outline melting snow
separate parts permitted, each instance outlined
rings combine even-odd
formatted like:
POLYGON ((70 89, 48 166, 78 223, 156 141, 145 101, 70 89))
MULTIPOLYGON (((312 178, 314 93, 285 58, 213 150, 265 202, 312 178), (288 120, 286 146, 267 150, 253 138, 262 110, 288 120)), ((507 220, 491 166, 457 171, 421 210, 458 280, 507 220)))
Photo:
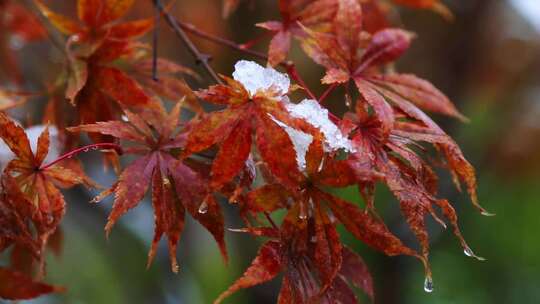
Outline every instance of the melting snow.
POLYGON ((296 158, 299 170, 303 172, 306 168, 306 154, 310 145, 313 140, 313 136, 311 135, 295 129, 276 119, 272 115, 268 114, 274 122, 275 122, 286 131, 290 138, 293 144, 296 154, 296 158))
POLYGON ((318 101, 310 99, 306 99, 298 104, 289 103, 285 106, 293 117, 294 117, 303 119, 321 131, 325 137, 324 147, 326 152, 335 151, 342 148, 348 152, 354 152, 354 149, 350 140, 346 138, 334 123, 328 118, 328 110, 320 106, 318 101))
POLYGON ((235 80, 239 82, 244 86, 251 96, 255 95, 259 90, 263 91, 268 90, 271 88, 277 91, 280 95, 284 95, 288 92, 290 84, 290 80, 287 75, 279 72, 272 68, 266 68, 252 61, 240 60, 235 65, 235 70, 232 75, 235 80))

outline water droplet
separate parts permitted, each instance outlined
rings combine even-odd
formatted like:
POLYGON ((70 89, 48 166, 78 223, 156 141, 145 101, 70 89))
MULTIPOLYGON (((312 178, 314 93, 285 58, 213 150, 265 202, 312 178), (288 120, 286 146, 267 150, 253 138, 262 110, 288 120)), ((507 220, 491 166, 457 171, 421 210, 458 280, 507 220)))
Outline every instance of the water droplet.
POLYGON ((83 148, 83 152, 88 152, 89 150, 89 148, 85 148, 84 150, 83 148))
POLYGON ((312 243, 316 243, 317 241, 317 237, 316 236, 312 236, 310 239, 310 240, 312 243))
POLYGON ((96 150, 98 150, 98 147, 97 146, 93 146, 91 149, 95 151, 96 150))
POLYGON ((122 121, 127 122, 129 121, 128 117, 125 115, 121 115, 121 117, 122 121))
POLYGON ((428 293, 432 293, 434 289, 432 278, 429 276, 428 275, 425 279, 424 284, 424 291, 428 293))
POLYGON ((323 170, 325 159, 325 157, 323 157, 320 164, 319 165, 318 170, 317 168, 317 172, 321 172, 323 170))
POLYGON ((166 177, 165 176, 162 180, 163 184, 167 186, 170 185, 170 180, 166 177))
POLYGON ((172 270, 174 273, 178 273, 180 268, 178 264, 176 264, 172 266, 172 270))
POLYGON ((465 247, 464 249, 464 253, 466 256, 474 258, 480 261, 485 261, 486 259, 482 257, 476 255, 469 247, 465 247))
POLYGON ((306 220, 308 216, 307 215, 305 204, 302 202, 300 202, 299 218, 302 220, 306 220))
POLYGON ((345 99, 345 103, 348 108, 351 108, 352 104, 352 100, 349 94, 346 94, 345 99))
POLYGON ((483 210, 481 211, 481 215, 486 216, 490 216, 488 217, 495 216, 496 214, 488 212, 489 211, 483 210))
POLYGON ((199 207, 198 212, 201 214, 206 214, 208 211, 208 205, 206 201, 207 200, 203 201, 199 207))
POLYGON ((72 155, 68 155, 67 158, 70 159, 74 156, 72 155))

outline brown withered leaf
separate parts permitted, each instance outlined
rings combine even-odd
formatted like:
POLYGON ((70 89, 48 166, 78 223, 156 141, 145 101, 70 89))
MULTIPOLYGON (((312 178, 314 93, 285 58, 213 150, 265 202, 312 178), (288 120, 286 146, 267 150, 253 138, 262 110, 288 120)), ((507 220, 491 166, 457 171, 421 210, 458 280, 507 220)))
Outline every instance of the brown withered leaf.
POLYGON ((136 159, 123 170, 115 184, 94 200, 98 201, 109 195, 114 193, 114 203, 105 229, 108 234, 118 219, 128 211, 138 205, 150 187, 156 223, 153 241, 148 260, 148 266, 152 262, 159 241, 164 233, 168 239, 172 271, 177 272, 176 249, 183 228, 186 211, 206 228, 216 239, 224 259, 228 259, 224 240, 223 215, 219 206, 212 196, 208 194, 206 183, 195 171, 173 156, 173 151, 184 148, 187 136, 183 130, 178 130, 179 126, 178 121, 182 104, 178 102, 168 115, 162 108, 157 111, 149 111, 136 114, 128 111, 124 112, 128 121, 112 121, 100 122, 69 128, 70 131, 96 133, 112 136, 124 141, 126 153, 138 155, 136 159))

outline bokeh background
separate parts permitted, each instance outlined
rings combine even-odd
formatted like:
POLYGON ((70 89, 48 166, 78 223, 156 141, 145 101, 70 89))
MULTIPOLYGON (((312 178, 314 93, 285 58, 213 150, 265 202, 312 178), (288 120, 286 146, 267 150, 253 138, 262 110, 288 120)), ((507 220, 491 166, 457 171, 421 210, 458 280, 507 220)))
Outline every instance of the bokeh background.
MULTIPOLYGON (((396 66, 399 71, 413 73, 430 80, 451 98, 471 121, 468 125, 441 117, 435 118, 460 144, 465 154, 478 170, 479 194, 482 203, 496 217, 484 217, 474 210, 465 194, 457 193, 446 174, 441 179, 441 196, 448 197, 456 205, 464 235, 475 252, 488 260, 483 263, 466 257, 451 232, 432 224, 431 235, 435 292, 428 294, 423 291, 423 269, 415 259, 403 257, 387 258, 343 234, 345 242, 360 252, 367 261, 375 280, 376 303, 460 303, 539 303, 540 294, 540 0, 453 0, 445 2, 455 14, 455 21, 449 22, 429 11, 400 10, 393 21, 418 35, 410 51, 396 66)), ((108 240, 102 232, 112 200, 106 200, 99 206, 87 204, 94 194, 84 189, 67 191, 68 211, 63 224, 64 249, 60 257, 48 257, 48 281, 69 287, 66 293, 36 299, 34 303, 209 303, 240 275, 255 255, 258 241, 229 231, 226 236, 231 259, 228 266, 224 265, 214 242, 206 231, 192 221, 188 223, 179 247, 180 275, 171 274, 165 246, 159 252, 156 261, 148 271, 145 266, 153 229, 153 217, 150 201, 143 202, 119 222, 108 240)), ((278 18, 276 6, 271 0, 242 1, 238 11, 227 20, 221 18, 221 0, 198 0, 194 1, 178 1, 172 12, 182 20, 193 23, 200 29, 242 42, 264 34, 254 23, 278 18)), ((41 89, 57 75, 60 55, 46 41, 32 44, 21 49, 14 43, 29 89, 41 89)), ((381 187, 376 202, 391 229, 404 237, 407 244, 416 245, 399 212, 396 201, 381 187)), ((159 55, 197 69, 187 51, 165 24, 160 24, 159 55)), ((231 74, 235 61, 249 57, 194 38, 200 48, 214 57, 212 64, 222 74, 231 74)), ((275 303, 280 283, 276 281, 232 296, 227 303, 275 303)), ((295 45, 291 55, 310 86, 319 94, 324 88, 319 82, 323 69, 310 62, 295 45)), ((111 185, 114 175, 102 171, 99 157, 92 153, 82 156, 90 175, 105 185, 111 185)), ((45 101, 38 98, 10 114, 20 118, 39 117, 45 101)), ((150 1, 138 1, 130 17, 148 17, 152 11, 150 1)), ((58 11, 73 15, 75 1, 44 1, 58 11)), ((226 207, 226 227, 238 228, 241 224, 232 207, 226 207)), ((345 189, 340 193, 352 201, 361 201, 353 190, 345 189)), ((209 82, 189 80, 194 87, 206 86, 209 82)), ((265 51, 268 40, 263 40, 256 48, 265 51)), ((7 71, 0 66, 0 82, 7 71)), ((334 97, 334 104, 343 103, 334 97)))

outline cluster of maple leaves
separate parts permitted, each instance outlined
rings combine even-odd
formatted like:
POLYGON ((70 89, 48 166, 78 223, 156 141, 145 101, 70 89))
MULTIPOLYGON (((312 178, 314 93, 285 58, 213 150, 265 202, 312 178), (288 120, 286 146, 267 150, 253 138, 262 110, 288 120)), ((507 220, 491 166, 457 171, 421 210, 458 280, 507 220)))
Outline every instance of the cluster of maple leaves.
MULTIPOLYGON (((108 234, 118 219, 141 202, 150 191, 155 220, 154 237, 148 257, 148 266, 153 261, 161 237, 167 237, 172 270, 178 272, 176 253, 187 213, 212 233, 225 260, 228 259, 221 201, 236 205, 246 227, 234 230, 267 239, 249 268, 215 303, 239 290, 269 281, 283 273, 283 282, 277 303, 358 303, 353 287, 363 290, 372 300, 374 296, 372 279, 362 258, 342 243, 336 227, 342 224, 355 238, 388 255, 408 255, 418 258, 426 268, 426 292, 433 289, 428 258, 429 243, 425 220, 429 215, 444 226, 448 220, 467 255, 478 258, 462 238, 451 202, 437 197, 437 178, 432 165, 442 165, 450 171, 457 186, 464 183, 476 208, 489 215, 478 203, 474 168, 464 157, 457 144, 423 111, 428 111, 466 120, 449 99, 429 82, 409 74, 400 74, 388 68, 407 51, 414 34, 392 26, 388 18, 390 2, 375 0, 277 0, 281 21, 266 21, 257 25, 274 33, 269 45, 267 68, 250 61, 238 61, 233 77, 221 76, 221 83, 193 92, 180 76, 197 76, 191 69, 162 58, 151 58, 146 44, 139 39, 154 28, 155 16, 133 21, 121 21, 136 1, 132 0, 77 0, 78 21, 52 11, 42 0, 33 0, 33 5, 64 38, 65 67, 49 91, 43 121, 58 128, 63 135, 65 156, 44 164, 51 143, 47 126, 33 147, 21 125, 0 112, 0 136, 14 155, 2 173, 0 200, 0 251, 11 249, 12 266, 0 268, 0 299, 26 299, 64 289, 40 282, 45 274, 45 250, 59 251, 57 237, 67 207, 60 190, 77 185, 97 186, 82 170, 82 164, 72 156, 92 148, 105 149, 105 161, 119 172, 117 181, 92 201, 97 202, 112 194, 115 200, 105 229, 108 234), (309 88, 290 84, 289 76, 271 67, 292 66, 286 58, 294 37, 308 56, 327 71, 320 81, 329 88, 323 97, 294 102, 287 95, 296 88, 310 93, 309 88), (403 216, 420 243, 419 251, 407 246, 389 230, 376 212, 374 192, 377 183, 383 183, 396 196, 403 216), (365 201, 365 208, 337 196, 329 189, 356 186, 365 201), (323 107, 327 103, 346 103, 349 110, 340 118, 323 107), (425 146, 430 144, 441 158, 437 163, 426 157, 425 146), (95 144, 81 148, 80 133, 86 133, 95 144), (118 160, 120 155, 130 155, 131 162, 123 169, 118 160), (273 211, 287 210, 281 222, 272 220, 273 211), (204 102, 217 105, 218 110, 205 111, 204 102), (182 110, 195 113, 192 119, 183 119, 182 110), (344 92, 340 97, 327 97, 335 89, 344 92)), ((28 42, 50 35, 30 9, 13 0, 1 0, 0 5, 0 50, 11 67, 17 65, 6 38, 17 34, 28 42)), ((394 0, 398 4, 431 9, 450 17, 449 11, 437 0, 394 0)), ((224 14, 231 14, 240 1, 224 0, 224 14)), ((21 83, 24 77, 13 67, 13 82, 21 83)))

